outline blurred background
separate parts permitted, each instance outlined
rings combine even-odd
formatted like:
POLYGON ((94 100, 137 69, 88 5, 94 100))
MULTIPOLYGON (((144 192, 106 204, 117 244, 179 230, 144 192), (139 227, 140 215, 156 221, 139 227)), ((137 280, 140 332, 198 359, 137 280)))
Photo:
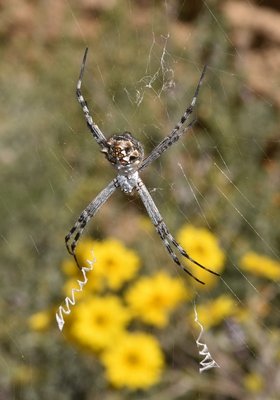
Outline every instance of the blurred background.
POLYGON ((274 0, 252 1, 107 0, 55 1, 10 0, 0 2, 1 90, 1 143, 0 152, 1 174, 1 252, 0 399, 166 399, 279 399, 280 387, 279 303, 280 183, 279 83, 280 55, 280 3, 274 0), (222 274, 221 280, 186 264, 206 284, 198 286, 175 266, 149 220, 139 199, 116 192, 101 209, 88 226, 78 249, 78 258, 83 263, 95 258, 88 282, 60 332, 54 315, 81 276, 65 248, 64 238, 84 208, 117 174, 104 158, 86 126, 82 110, 75 97, 75 90, 85 46, 89 49, 82 90, 95 121, 107 137, 128 130, 144 144, 146 154, 173 129, 191 100, 204 64, 209 64, 195 110, 196 126, 145 171, 142 176, 170 230, 192 257, 222 274), (204 330, 200 342, 208 344, 206 353, 198 354, 203 348, 197 341, 201 329, 195 319, 195 310, 204 330), (216 363, 214 369, 203 368, 203 360, 209 350, 216 363))

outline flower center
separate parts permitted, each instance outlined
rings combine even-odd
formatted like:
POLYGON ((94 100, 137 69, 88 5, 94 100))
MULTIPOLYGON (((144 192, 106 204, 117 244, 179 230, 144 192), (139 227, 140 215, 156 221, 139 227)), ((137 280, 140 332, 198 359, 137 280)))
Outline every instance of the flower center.
POLYGON ((195 250, 198 254, 199 253, 203 255, 205 254, 205 247, 204 249, 203 245, 197 244, 195 248, 195 250))
POLYGON ((140 363, 140 359, 138 354, 132 353, 128 353, 126 356, 126 361, 128 365, 133 366, 138 365, 140 363))
POLYGON ((96 315, 94 319, 95 324, 101 326, 106 326, 108 321, 108 319, 102 314, 98 314, 100 315, 96 315))

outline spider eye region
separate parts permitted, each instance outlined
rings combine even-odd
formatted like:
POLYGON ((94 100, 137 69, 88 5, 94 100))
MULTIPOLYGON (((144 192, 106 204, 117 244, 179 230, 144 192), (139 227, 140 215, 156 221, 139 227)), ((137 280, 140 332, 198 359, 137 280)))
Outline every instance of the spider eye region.
POLYGON ((106 158, 112 163, 115 168, 121 172, 125 173, 129 173, 137 170, 144 157, 144 150, 142 144, 138 141, 128 132, 124 132, 123 134, 119 135, 114 135, 108 139, 107 143, 108 147, 107 147, 101 151, 105 153, 106 158))

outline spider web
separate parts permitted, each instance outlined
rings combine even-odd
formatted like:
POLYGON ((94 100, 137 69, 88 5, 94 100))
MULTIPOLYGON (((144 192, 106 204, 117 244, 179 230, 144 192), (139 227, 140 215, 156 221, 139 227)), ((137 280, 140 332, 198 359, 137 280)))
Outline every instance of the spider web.
MULTIPOLYGON (((242 211, 242 207, 238 206, 239 201, 246 203, 251 210, 256 210, 254 199, 250 199, 245 190, 241 190, 235 183, 233 177, 232 168, 223 156, 218 146, 214 144, 215 151, 218 155, 218 163, 214 158, 210 161, 214 170, 227 182, 236 193, 239 200, 235 202, 230 197, 225 190, 216 184, 216 189, 219 194, 222 201, 228 205, 231 213, 235 215, 236 219, 243 220, 250 231, 255 241, 260 243, 256 247, 261 248, 274 259, 279 259, 279 254, 276 248, 271 245, 269 241, 255 225, 253 219, 246 216, 246 213, 242 211)), ((159 66, 155 69, 153 73, 148 73, 152 56, 152 53, 156 43, 154 34, 148 57, 147 67, 145 72, 145 76, 138 81, 143 87, 135 89, 136 92, 134 97, 126 88, 125 91, 130 101, 139 107, 143 101, 146 93, 150 92, 161 101, 166 92, 175 88, 175 72, 173 67, 176 62, 174 58, 168 50, 168 40, 171 38, 169 32, 166 36, 162 35, 162 53, 158 60, 159 66), (154 89, 153 85, 158 79, 162 84, 154 89)), ((190 194, 196 206, 197 211, 205 225, 211 229, 211 225, 204 211, 204 204, 208 202, 196 185, 195 181, 188 177, 187 173, 178 161, 177 166, 184 179, 186 192, 190 194)), ((195 322, 200 326, 200 333, 196 340, 200 355, 206 356, 200 363, 200 373, 214 367, 220 367, 212 357, 206 344, 200 342, 204 330, 203 326, 200 322, 195 303, 194 304, 194 314, 195 322)), ((237 264, 229 260, 231 267, 235 270, 237 274, 242 276, 244 286, 248 291, 252 290, 258 298, 263 298, 264 303, 267 299, 257 288, 249 276, 240 269, 237 264)), ((245 303, 242 301, 240 296, 233 287, 230 280, 222 278, 221 279, 225 292, 233 296, 237 303, 245 307, 245 303)), ((230 44, 239 57, 238 51, 233 45, 230 39, 205 1, 206 7, 221 31, 221 33, 230 44)), ((272 303, 270 304, 274 313, 279 316, 279 309, 272 303)), ((164 165, 161 173, 159 173, 161 179, 166 180, 164 165)), ((176 191, 174 183, 169 184, 171 191, 176 191)), ((191 222, 189 217, 179 209, 187 221, 191 222)), ((153 192, 162 191, 160 187, 151 189, 153 192)), ((246 339, 243 333, 243 340, 242 345, 246 347, 246 339)), ((228 74, 225 70, 217 73, 228 74)), ((239 329, 232 325, 229 329, 239 329)), ((279 287, 278 281, 275 282, 276 287, 279 287)), ((236 75, 230 74, 235 78, 239 79, 236 75)), ((199 140, 197 140, 197 146, 200 147, 199 140)), ((269 326, 263 327, 269 331, 269 326)), ((237 136, 235 140, 241 140, 237 136)), ((187 145, 181 143, 187 149, 187 145)), ((266 106, 270 107, 268 101, 266 106)), ((221 77, 221 84, 223 85, 221 77)))
MULTIPOLYGON (((176 65, 182 58, 170 53, 169 42, 172 36, 170 32, 157 35, 152 30, 151 35, 151 44, 148 50, 145 70, 143 76, 136 80, 133 88, 124 87, 124 91, 132 107, 137 107, 135 112, 141 112, 141 107, 147 98, 163 103, 168 95, 173 94, 176 88, 176 65), (151 61, 157 59, 156 63, 151 61)), ((213 147, 218 157, 208 160, 212 167, 217 173, 231 188, 236 194, 237 201, 232 199, 222 187, 216 184, 216 189, 222 202, 226 204, 231 213, 237 219, 244 221, 256 242, 260 242, 258 248, 262 248, 268 255, 278 259, 278 252, 255 225, 253 219, 247 216, 242 207, 237 204, 241 202, 246 203, 251 210, 256 210, 254 199, 249 198, 245 190, 240 188, 235 184, 232 171, 234 167, 225 158, 218 144, 214 143, 213 147)), ((201 220, 210 228, 214 221, 210 221, 204 210, 208 200, 200 191, 199 187, 196 186, 195 177, 188 177, 188 173, 181 163, 177 163, 177 173, 182 175, 186 192, 192 199, 192 203, 196 204, 196 212, 201 216, 201 220)), ((205 341, 201 341, 202 334, 205 330, 200 322, 196 307, 194 302, 195 322, 200 326, 200 332, 196 340, 199 353, 202 357, 199 370, 203 372, 216 366, 224 367, 218 364, 212 356, 205 341)), ((242 277, 244 285, 248 291, 252 290, 256 296, 266 301, 264 296, 247 274, 243 273, 233 261, 230 266, 242 277)), ((162 180, 169 185, 169 190, 174 193, 175 200, 172 205, 176 207, 176 196, 175 192, 179 190, 176 182, 167 183, 165 161, 159 160, 160 170, 157 174, 156 182, 162 180)), ((234 297, 238 304, 245 307, 245 304, 240 295, 233 286, 230 279, 221 277, 221 282, 224 286, 224 291, 234 297)), ((237 56, 240 57, 240 55, 208 4, 204 2, 205 6, 224 39, 229 42, 237 56)), ((239 77, 226 71, 216 71, 212 69, 225 92, 224 78, 240 80, 239 77)), ((240 328, 232 323, 228 328, 231 332, 232 341, 236 341, 240 328)), ((153 193, 160 194, 161 204, 165 193, 160 187, 153 187, 153 193)), ((245 346, 252 352, 251 346, 247 342, 243 332, 242 340, 239 346, 245 346)), ((163 131, 162 127, 157 120, 153 122, 158 130, 163 131)), ((187 137, 179 144, 187 150, 187 137)), ((200 148, 199 138, 193 136, 199 150, 200 148)), ((279 315, 279 310, 271 303, 273 311, 279 315)), ((153 141, 152 137, 144 131, 146 138, 153 141)), ((182 103, 177 101, 178 109, 182 110, 182 103)), ((236 133, 236 144, 241 139, 236 133)), ((189 217, 184 214, 185 220, 191 222, 189 217)), ((166 107, 166 111, 169 121, 171 118, 166 107)), ((265 330, 270 331, 270 326, 264 326, 265 330)), ((227 132, 222 132, 222 136, 226 136, 227 132)), ((256 355, 256 364, 259 361, 256 355)), ((208 79, 207 86, 211 84, 208 79)), ((181 213, 181 209, 177 208, 181 213)))
POLYGON ((144 99, 145 93, 150 90, 156 97, 160 99, 161 95, 165 92, 175 87, 174 76, 174 70, 169 66, 168 57, 170 60, 171 56, 167 50, 168 40, 170 36, 169 34, 161 37, 163 42, 162 47, 162 53, 158 62, 158 68, 154 71, 150 71, 150 66, 151 58, 153 54, 153 49, 157 44, 155 36, 152 31, 152 43, 148 55, 146 67, 145 74, 139 81, 136 86, 135 95, 130 93, 127 88, 124 88, 125 93, 127 94, 128 98, 132 104, 134 103, 138 108, 144 99), (156 88, 153 84, 158 82, 159 80, 161 83, 160 87, 156 88))
MULTIPOLYGON (((258 306, 269 307, 270 313, 279 319, 279 308, 272 293, 279 292, 279 284, 276 280, 262 288, 251 275, 241 270, 231 250, 233 243, 238 240, 239 227, 242 225, 252 249, 279 260, 279 251, 268 227, 269 211, 260 219, 258 207, 260 203, 252 194, 251 187, 260 185, 259 192, 262 197, 262 182, 255 182, 248 162, 248 173, 243 182, 237 178, 239 163, 248 161, 258 146, 264 155, 265 163, 268 159, 266 141, 253 135, 243 138, 237 129, 229 142, 227 124, 223 121, 221 103, 228 103, 232 86, 240 84, 244 103, 241 117, 245 128, 254 131, 254 110, 247 106, 246 99, 256 96, 263 105, 261 111, 265 118, 273 109, 266 95, 261 96, 246 84, 243 77, 224 64, 218 65, 210 58, 207 76, 199 97, 196 116, 211 107, 214 111, 212 117, 216 133, 207 125, 207 116, 199 118, 193 133, 183 138, 152 166, 143 178, 171 231, 178 225, 178 221, 212 228, 218 226, 216 234, 220 238, 228 258, 226 269, 219 282, 220 293, 228 294, 243 308, 248 307, 243 294, 246 293, 246 300, 251 297, 258 306), (214 190, 205 190, 204 172, 209 177, 215 175, 214 190), (214 201, 220 205, 221 216, 211 213, 214 201), (233 145, 236 154, 240 157, 232 160, 229 155, 233 145), (223 94, 220 99, 215 94, 216 89, 223 94), (242 287, 237 286, 237 281, 242 282, 242 287), (246 141, 247 147, 240 146, 246 141)), ((107 86, 108 76, 116 70, 110 57, 106 60, 108 67, 95 59, 95 48, 88 41, 89 26, 85 26, 71 1, 67 1, 66 5, 71 27, 90 49, 89 58, 85 79, 91 109, 97 109, 96 114, 99 126, 106 135, 129 129, 140 139, 144 137, 149 150, 170 131, 180 118, 193 93, 192 88, 186 93, 183 70, 192 77, 193 87, 197 82, 202 66, 200 60, 188 51, 199 38, 192 30, 182 32, 169 26, 170 18, 168 2, 164 2, 163 12, 168 23, 161 29, 152 25, 145 49, 141 48, 143 63, 136 72, 133 68, 116 90, 113 84, 107 86), (180 34, 184 44, 179 52, 172 44, 180 34), (101 104, 94 103, 95 87, 98 94, 101 104), (148 115, 144 126, 141 114, 148 115), (153 112, 147 114, 150 104, 153 112), (100 92, 106 93, 106 97, 99 96, 100 92), (124 99, 121 108, 119 99, 124 99), (102 108, 106 108, 105 119, 102 108)), ((96 193, 94 182, 98 171, 111 167, 91 155, 95 144, 85 130, 78 133, 66 115, 53 114, 52 127, 62 126, 63 130, 77 138, 76 145, 78 157, 58 151, 51 141, 36 142, 37 159, 45 152, 50 154, 49 162, 54 168, 44 179, 43 188, 57 197, 61 195, 53 174, 63 169, 68 181, 74 182, 70 194, 82 187, 83 173, 76 164, 78 158, 84 158, 94 177, 90 192, 84 187, 85 199, 96 193), (73 163, 67 161, 72 157, 76 159, 73 163)), ((208 369, 219 366, 217 370, 228 371, 227 360, 216 356, 223 353, 225 346, 212 328, 208 329, 201 324, 197 306, 206 298, 210 300, 215 297, 211 292, 205 295, 198 292, 194 304, 194 320, 200 329, 194 333, 194 342, 197 348, 196 366, 205 380, 208 373, 217 373, 208 369)), ((241 351, 248 351, 255 360, 256 370, 262 370, 265 366, 259 355, 261 345, 271 351, 270 340, 271 328, 256 311, 254 322, 257 330, 264 333, 260 340, 254 336, 256 350, 241 325, 225 318, 224 330, 228 332, 228 343, 241 351)), ((44 307, 50 291, 58 303, 63 299, 55 284, 56 295, 52 290, 53 281, 57 279, 62 284, 62 279, 55 270, 47 279, 48 291, 36 281, 34 270, 26 271, 29 277, 28 296, 23 296, 25 302, 33 291, 39 309, 44 307)), ((227 43, 231 51, 230 57, 236 57, 241 63, 244 57, 235 46, 229 34, 222 25, 221 17, 211 2, 203 1, 206 14, 211 21, 210 25, 216 32, 217 42, 227 43)), ((23 359, 32 371, 34 353, 30 349, 29 339, 13 334, 8 335, 14 349, 16 363, 23 359)), ((39 263, 42 257, 42 246, 30 227, 26 235, 39 263)), ((24 198, 36 215, 41 206, 36 199, 37 193, 29 194, 29 183, 23 183, 25 194, 24 198)), ((118 27, 114 56, 118 55, 125 51, 125 38, 121 37, 123 27, 118 27)), ((59 367, 72 370, 70 364, 83 363, 77 353, 72 352, 59 367)), ((2 234, 4 249, 14 254, 14 243, 9 235, 2 234)), ((63 246, 63 236, 48 228, 56 241, 53 245, 58 253, 63 246)), ((13 365, 4 350, 0 360, 5 370, 12 372, 13 365)), ((13 205, 3 198, 2 203, 6 213, 17 219, 13 205)), ((38 398, 31 379, 30 387, 21 398, 38 398)), ((115 199, 120 215, 126 211, 125 199, 115 199)), ((70 79, 67 74, 66 83, 71 94, 75 85, 75 75, 70 79)), ((16 289, 10 296, 20 309, 21 299, 16 289)), ((189 383, 184 374, 179 390, 184 394, 189 383)), ((65 208, 72 212, 75 220, 74 204, 65 199, 65 208)), ((217 54, 228 57, 227 53, 217 43, 217 54)), ((175 348, 173 355, 174 366, 181 356, 175 348)), ((111 215, 108 207, 113 207, 114 199, 101 213, 111 215)), ((172 263, 166 253, 162 258, 169 267, 172 263)), ((152 239, 154 248, 161 246, 161 241, 152 239)), ((50 222, 44 215, 44 226, 40 219, 43 230, 50 222)), ((17 383, 14 383, 13 397, 17 399, 17 383)), ((137 211, 141 209, 135 200, 131 200, 137 211)), ((132 7, 131 3, 126 14, 131 17, 132 7)), ((156 256, 151 255, 152 263, 157 264, 156 256)), ((92 370, 83 364, 83 368, 90 374, 92 370)), ((139 28, 135 25, 135 38, 139 33, 139 28)), ((133 56, 125 61, 133 65, 133 56)), ((80 287, 86 283, 86 274, 80 287)), ((199 396, 203 396, 205 391, 198 392, 199 396)), ((72 311, 75 301, 70 302, 72 311)), ((270 369, 274 374, 276 365, 270 369)), ((264 136, 267 130, 265 125, 263 129, 264 136)), ((98 225, 103 219, 99 216, 98 225)), ((55 360, 57 355, 50 354, 55 360)), ((108 54, 110 49, 108 36, 108 54)))

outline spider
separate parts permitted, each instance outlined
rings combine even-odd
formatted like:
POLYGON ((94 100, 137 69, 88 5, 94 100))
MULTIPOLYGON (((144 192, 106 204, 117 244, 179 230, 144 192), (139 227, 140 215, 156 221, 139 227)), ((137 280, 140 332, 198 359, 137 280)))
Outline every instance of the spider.
POLYGON ((219 276, 219 274, 212 270, 205 267, 191 257, 174 238, 169 231, 162 217, 149 192, 139 175, 142 171, 178 140, 187 131, 194 125, 195 120, 190 121, 185 127, 183 126, 192 113, 197 100, 198 95, 206 70, 206 66, 204 67, 190 105, 188 106, 180 120, 176 125, 169 135, 164 138, 152 151, 145 159, 144 156, 144 149, 141 143, 132 136, 130 132, 126 132, 114 135, 107 140, 106 138, 91 116, 86 101, 82 95, 81 88, 88 50, 86 47, 83 58, 76 90, 77 99, 82 108, 88 127, 97 143, 100 147, 101 151, 117 171, 117 177, 110 182, 90 203, 83 211, 74 225, 66 236, 65 241, 68 252, 74 257, 78 267, 81 269, 75 254, 76 247, 86 225, 113 193, 118 188, 126 194, 131 195, 137 191, 155 228, 172 259, 179 267, 199 283, 205 284, 195 276, 186 268, 182 265, 174 251, 172 246, 184 257, 201 268, 215 275, 219 276))

